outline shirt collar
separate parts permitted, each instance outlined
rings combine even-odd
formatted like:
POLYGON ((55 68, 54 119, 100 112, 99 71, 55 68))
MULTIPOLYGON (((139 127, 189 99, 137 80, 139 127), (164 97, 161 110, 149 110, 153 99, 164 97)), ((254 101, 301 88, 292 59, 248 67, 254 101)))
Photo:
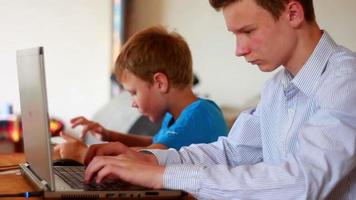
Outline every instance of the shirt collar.
POLYGON ((325 70, 328 60, 334 51, 337 45, 329 35, 325 30, 321 38, 313 52, 304 65, 294 78, 292 76, 286 69, 282 81, 284 88, 290 88, 292 83, 296 87, 307 96, 311 96, 320 77, 325 70))

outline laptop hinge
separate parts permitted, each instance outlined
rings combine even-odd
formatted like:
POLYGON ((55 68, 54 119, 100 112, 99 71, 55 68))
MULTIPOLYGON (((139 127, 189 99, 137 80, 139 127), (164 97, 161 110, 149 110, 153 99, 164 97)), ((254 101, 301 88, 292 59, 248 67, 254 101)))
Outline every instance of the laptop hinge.
POLYGON ((50 188, 47 182, 44 180, 39 179, 32 171, 28 163, 22 163, 24 164, 20 164, 21 173, 25 175, 25 177, 29 180, 32 185, 36 187, 36 189, 42 190, 45 191, 49 191, 50 189, 48 188, 50 188))

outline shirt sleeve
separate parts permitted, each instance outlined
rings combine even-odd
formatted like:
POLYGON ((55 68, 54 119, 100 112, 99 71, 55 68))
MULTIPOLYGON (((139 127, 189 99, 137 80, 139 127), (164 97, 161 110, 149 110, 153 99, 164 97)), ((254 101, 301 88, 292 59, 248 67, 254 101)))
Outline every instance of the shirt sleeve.
MULTIPOLYGON (((332 117, 333 114, 329 112, 320 112, 313 119, 320 118, 330 117, 335 119, 335 125, 323 127, 323 131, 320 131, 320 124, 316 124, 311 122, 304 128, 300 145, 302 150, 295 155, 290 154, 284 163, 277 165, 269 164, 262 162, 255 164, 235 165, 231 163, 240 156, 226 149, 226 157, 211 157, 210 148, 203 146, 193 148, 180 152, 172 151, 162 157, 157 153, 161 163, 172 163, 167 165, 164 175, 164 188, 185 190, 200 199, 242 199, 246 198, 251 199, 324 199, 336 184, 352 170, 355 165, 355 132, 352 128, 351 124, 344 124, 337 122, 337 118, 332 117), (334 131, 341 132, 337 137, 333 136, 334 131), (208 159, 204 162, 204 157, 208 159), (205 150, 206 154, 202 154, 205 150)), ((230 144, 230 140, 223 140, 230 144)))
MULTIPOLYGON (((356 110, 354 104, 356 97, 354 90, 356 84, 355 80, 344 78, 341 84, 334 84, 336 88, 330 88, 324 92, 335 91, 335 97, 342 99, 323 102, 324 97, 320 99, 320 106, 310 119, 301 128, 297 152, 288 154, 283 162, 277 164, 262 162, 261 142, 259 132, 254 131, 258 125, 257 117, 246 113, 236 123, 228 138, 222 138, 217 142, 212 144, 191 146, 184 148, 179 151, 169 151, 170 156, 162 156, 161 151, 156 154, 161 164, 168 164, 164 173, 164 187, 171 189, 180 189, 188 192, 200 199, 326 199, 337 185, 345 181, 354 184, 356 160, 355 156, 356 148, 356 110)), ((351 191, 343 191, 347 194, 351 191)))

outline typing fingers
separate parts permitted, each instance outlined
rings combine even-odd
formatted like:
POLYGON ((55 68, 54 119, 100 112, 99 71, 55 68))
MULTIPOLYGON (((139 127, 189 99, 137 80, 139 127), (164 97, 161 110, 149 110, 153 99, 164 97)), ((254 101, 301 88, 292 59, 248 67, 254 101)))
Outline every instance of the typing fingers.
POLYGON ((130 177, 133 177, 132 170, 128 170, 132 164, 129 159, 123 156, 96 156, 86 169, 85 176, 85 181, 89 184, 94 177, 95 177, 95 179, 96 183, 100 183, 107 178, 111 178, 120 179, 129 182, 131 181, 130 177))
POLYGON ((83 137, 90 131, 92 131, 99 134, 102 134, 103 130, 102 126, 99 124, 95 122, 87 121, 84 125, 84 123, 81 125, 85 126, 82 132, 82 137, 83 137))
POLYGON ((95 176, 96 183, 100 183, 107 178, 115 178, 123 180, 130 183, 147 187, 154 188, 158 189, 163 187, 163 175, 165 168, 164 166, 154 165, 134 159, 125 155, 121 155, 119 156, 101 156, 95 157, 89 165, 86 170, 85 176, 85 180, 88 184, 95 176))
POLYGON ((131 151, 129 148, 122 144, 118 142, 111 142, 113 143, 108 143, 91 145, 88 150, 84 160, 85 165, 89 165, 89 164, 95 156, 114 156, 122 154, 128 152, 126 151, 131 151))
POLYGON ((106 165, 105 165, 97 172, 96 177, 96 183, 100 183, 108 177, 111 177, 120 178, 119 171, 119 166, 118 166, 114 164, 108 164, 106 165), (117 173, 114 173, 115 172, 117 173))
POLYGON ((98 150, 97 148, 96 154, 97 156, 106 155, 108 156, 109 155, 115 156, 118 155, 125 153, 129 150, 131 150, 128 147, 119 142, 113 142, 109 143, 106 143, 108 144, 101 146, 98 150))
POLYGON ((72 128, 74 128, 79 125, 81 125, 87 121, 88 121, 85 117, 81 116, 77 117, 76 117, 70 120, 71 124, 72 124, 72 128))
POLYGON ((60 144, 56 145, 53 149, 53 153, 55 156, 54 157, 62 158, 60 157, 62 157, 61 152, 62 145, 60 144))
POLYGON ((68 142, 73 142, 78 141, 78 139, 65 132, 61 131, 60 134, 61 137, 68 142))
MULTIPOLYGON (((90 183, 93 178, 96 177, 96 182, 99 183, 103 180, 103 178, 107 176, 108 174, 109 173, 102 172, 100 173, 101 169, 107 166, 110 166, 110 171, 114 169, 113 168, 111 165, 115 164, 116 160, 115 157, 107 156, 97 156, 90 162, 85 171, 85 181, 86 183, 90 183), (99 172, 100 174, 100 177, 97 176, 97 175, 99 172)), ((108 169, 105 170, 108 171, 108 169)))
POLYGON ((96 155, 96 151, 104 145, 107 145, 105 144, 93 144, 95 145, 91 145, 88 150, 86 154, 84 159, 84 163, 85 165, 89 165, 89 164, 96 155))

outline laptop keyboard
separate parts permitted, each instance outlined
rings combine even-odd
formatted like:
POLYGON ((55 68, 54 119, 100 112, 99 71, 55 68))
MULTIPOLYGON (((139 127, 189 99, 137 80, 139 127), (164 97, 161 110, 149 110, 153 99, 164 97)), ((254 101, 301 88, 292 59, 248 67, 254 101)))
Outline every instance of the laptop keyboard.
POLYGON ((107 180, 104 182, 100 184, 95 183, 94 179, 93 182, 89 184, 84 183, 84 172, 85 170, 83 166, 54 166, 53 169, 55 174, 61 178, 69 185, 74 189, 95 190, 117 190, 126 184, 122 182, 119 182, 111 180, 107 180))

